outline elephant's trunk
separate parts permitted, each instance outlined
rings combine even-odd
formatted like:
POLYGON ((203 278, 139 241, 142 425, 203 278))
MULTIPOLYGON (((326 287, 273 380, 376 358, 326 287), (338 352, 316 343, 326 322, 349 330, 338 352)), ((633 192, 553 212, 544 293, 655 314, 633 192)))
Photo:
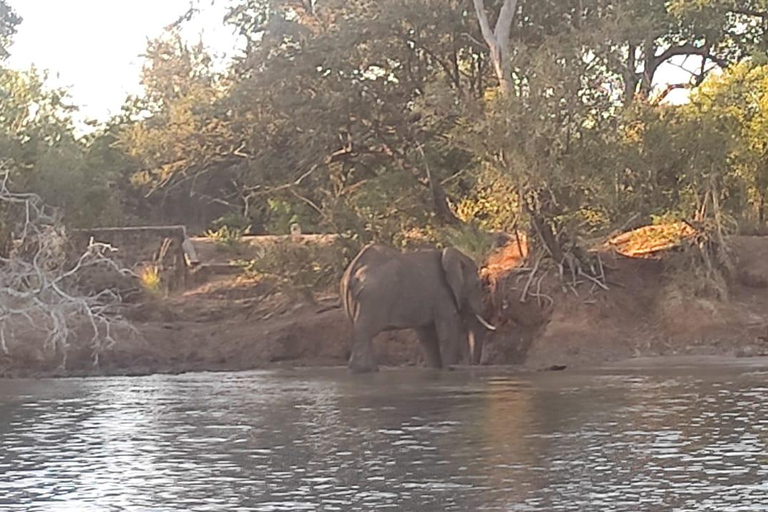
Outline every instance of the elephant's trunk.
POLYGON ((495 331, 498 329, 497 328, 488 322, 479 314, 475 314, 475 315, 477 319, 480 323, 482 325, 487 329, 491 331, 495 331))

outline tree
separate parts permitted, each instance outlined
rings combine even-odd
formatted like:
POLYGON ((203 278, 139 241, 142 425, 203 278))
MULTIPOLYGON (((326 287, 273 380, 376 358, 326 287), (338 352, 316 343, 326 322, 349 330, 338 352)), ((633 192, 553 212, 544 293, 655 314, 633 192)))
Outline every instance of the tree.
POLYGON ((372 2, 357 0, 353 2, 329 1, 320 5, 291 2, 242 2, 228 16, 249 42, 244 56, 237 60, 227 75, 212 79, 205 73, 191 74, 189 63, 196 60, 178 42, 163 46, 163 58, 150 52, 144 80, 153 105, 143 107, 150 116, 125 129, 122 139, 125 148, 146 166, 139 178, 156 194, 162 194, 185 183, 199 187, 191 193, 199 196, 202 189, 217 203, 251 217, 255 224, 269 221, 274 205, 290 203, 292 208, 310 213, 306 223, 337 229, 348 223, 351 209, 376 224, 406 216, 384 203, 372 210, 354 202, 371 200, 377 183, 388 184, 381 192, 411 203, 405 210, 416 216, 425 216, 425 203, 442 222, 456 221, 443 182, 461 161, 444 140, 458 118, 455 114, 434 115, 431 109, 444 107, 458 98, 480 96, 487 81, 488 66, 472 40, 463 37, 474 25, 458 0, 448 2, 433 0, 372 2), (159 94, 160 89, 180 91, 177 95, 159 94), (167 76, 174 77, 173 87, 166 86, 167 76))
POLYGON ((4 170, 9 170, 15 187, 22 190, 36 192, 48 205, 63 209, 67 225, 88 226, 96 224, 113 224, 120 216, 119 205, 109 184, 113 177, 111 169, 97 166, 97 162, 88 162, 88 141, 76 136, 71 115, 77 110, 70 104, 65 90, 48 87, 46 75, 33 70, 27 71, 4 70, 0 72, 0 152, 3 156, 4 170))
POLYGON ((503 94, 508 94, 511 88, 510 82, 511 78, 510 32, 517 7, 517 0, 504 0, 497 19, 494 30, 491 27, 487 15, 483 0, 473 0, 475 10, 481 29, 483 37, 489 48, 496 76, 498 80, 500 89, 503 94))
POLYGON ((109 174, 132 204, 145 205, 144 220, 190 222, 200 230, 222 216, 238 216, 257 230, 283 230, 296 219, 308 230, 351 231, 367 239, 394 240, 410 229, 430 229, 482 217, 487 226, 513 226, 518 219, 528 219, 534 235, 557 259, 585 235, 623 223, 637 213, 643 222, 666 212, 689 213, 705 194, 708 181, 681 156, 697 145, 696 132, 711 142, 699 151, 717 164, 717 188, 735 202, 735 183, 747 186, 746 159, 734 173, 735 151, 717 136, 717 119, 659 105, 667 91, 656 89, 660 67, 687 59, 691 82, 671 86, 705 90, 709 72, 734 66, 764 45, 763 0, 742 3, 694 0, 582 0, 575 2, 474 1, 471 9, 465 0, 236 0, 226 19, 246 40, 245 51, 225 71, 215 71, 202 44, 186 44, 173 29, 149 45, 143 78, 147 94, 128 103, 125 116, 110 129, 125 157, 108 153, 113 163, 134 176, 132 188, 122 171, 109 174))
POLYGON ((141 78, 145 93, 143 97, 131 99, 126 106, 125 118, 115 125, 114 132, 119 146, 138 169, 132 177, 133 184, 141 189, 145 197, 145 204, 152 212, 145 215, 173 222, 184 222, 203 227, 211 220, 206 214, 212 203, 222 203, 228 207, 234 191, 226 169, 242 160, 238 150, 239 142, 229 127, 227 113, 219 103, 227 90, 212 69, 210 57, 201 43, 190 46, 183 41, 176 30, 171 30, 157 39, 149 42, 141 78))
POLYGON ((12 7, 8 4, 6 0, 0 0, 0 59, 4 59, 8 57, 8 49, 11 44, 12 38, 16 33, 18 25, 23 21, 15 12, 12 7))
POLYGON ((725 133, 729 134, 728 158, 730 182, 739 185, 730 195, 741 200, 731 204, 731 210, 735 213, 752 210, 752 220, 762 227, 766 221, 766 200, 768 196, 768 115, 768 66, 762 61, 745 60, 722 75, 710 77, 695 94, 690 107, 700 119, 708 119, 725 133))

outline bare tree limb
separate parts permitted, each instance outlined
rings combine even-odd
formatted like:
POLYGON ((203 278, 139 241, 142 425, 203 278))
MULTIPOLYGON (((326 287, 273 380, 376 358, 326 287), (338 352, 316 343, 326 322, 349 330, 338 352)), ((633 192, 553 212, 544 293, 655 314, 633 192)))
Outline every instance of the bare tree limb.
POLYGON ((131 274, 129 270, 120 268, 110 255, 115 250, 108 245, 97 243, 91 240, 85 252, 73 263, 68 262, 65 231, 52 215, 48 214, 42 200, 34 194, 13 193, 9 188, 9 175, 7 171, 0 182, 0 202, 11 206, 9 218, 17 233, 10 254, 0 258, 0 349, 7 356, 10 352, 9 341, 15 339, 12 319, 17 319, 33 330, 46 334, 45 348, 60 351, 63 359, 61 365, 65 367, 68 346, 81 327, 86 326, 92 331, 91 350, 94 365, 98 367, 100 353, 116 342, 113 336, 115 324, 131 328, 118 312, 122 299, 116 290, 106 289, 90 294, 78 290, 78 279, 95 268, 105 268, 119 275, 131 274))
POLYGON ((651 102, 655 106, 659 105, 674 91, 683 89, 683 90, 692 88, 691 84, 679 84, 667 84, 666 88, 651 102))

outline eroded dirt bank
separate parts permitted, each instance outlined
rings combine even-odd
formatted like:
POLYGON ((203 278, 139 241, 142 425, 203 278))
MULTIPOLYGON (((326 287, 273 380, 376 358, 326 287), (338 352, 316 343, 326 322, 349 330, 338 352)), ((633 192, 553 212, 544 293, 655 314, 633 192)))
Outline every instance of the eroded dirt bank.
POLYGON ((584 289, 563 291, 559 282, 551 283, 547 290, 555 303, 539 308, 534 299, 524 306, 515 301, 519 288, 506 297, 509 302, 502 329, 486 350, 487 362, 499 363, 513 360, 534 368, 555 365, 579 366, 600 364, 642 357, 715 356, 744 357, 768 354, 768 237, 738 237, 733 243, 736 271, 730 286, 727 300, 694 296, 685 286, 685 277, 671 275, 665 260, 632 259, 613 253, 603 253, 607 271, 608 291, 584 289))
MULTIPOLYGON (((768 237, 737 237, 733 242, 737 270, 727 302, 688 296, 668 273, 665 261, 627 258, 614 253, 604 253, 608 291, 588 284, 572 289, 557 279, 545 279, 537 288, 537 297, 528 296, 524 304, 519 300, 527 278, 511 274, 498 283, 494 305, 488 305, 500 330, 487 341, 483 364, 521 364, 534 370, 554 365, 583 366, 643 357, 692 355, 755 356, 768 354, 768 237)), ((60 353, 44 349, 33 333, 17 332, 16 340, 9 343, 9 354, 0 355, 0 376, 16 376, 172 373, 191 371, 242 370, 275 366, 345 365, 348 355, 349 325, 340 309, 328 309, 336 297, 321 298, 317 304, 306 304, 272 293, 272 287, 232 275, 211 276, 185 293, 144 303, 131 309, 128 315, 137 331, 117 333, 118 342, 99 351, 99 367, 94 367, 90 335, 84 331, 82 342, 69 348, 65 368, 60 353)), ((414 335, 406 331, 382 334, 375 343, 381 365, 420 365, 422 357, 414 335)))

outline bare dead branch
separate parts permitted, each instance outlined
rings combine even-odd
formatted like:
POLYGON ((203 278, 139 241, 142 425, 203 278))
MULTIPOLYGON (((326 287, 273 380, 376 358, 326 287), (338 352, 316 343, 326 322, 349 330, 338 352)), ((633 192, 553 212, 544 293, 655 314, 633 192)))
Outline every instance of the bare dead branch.
POLYGON ((12 192, 9 188, 9 173, 5 172, 0 183, 0 202, 11 206, 10 220, 17 234, 9 255, 0 258, 0 349, 7 355, 10 350, 8 342, 14 338, 12 319, 18 319, 32 329, 46 334, 45 348, 52 350, 59 349, 63 355, 62 366, 66 365, 67 349, 78 328, 84 325, 92 330, 91 344, 93 364, 97 366, 102 351, 115 343, 114 328, 119 325, 130 329, 130 325, 119 315, 120 295, 116 290, 107 289, 86 295, 78 290, 78 277, 98 267, 123 275, 132 274, 129 270, 121 268, 110 256, 115 250, 108 245, 94 242, 92 238, 84 253, 74 262, 68 262, 66 232, 53 215, 48 213, 42 200, 37 195, 12 192))
POLYGON ((536 262, 531 272, 521 295, 520 302, 523 303, 526 301, 529 289, 532 283, 538 269, 543 259, 544 255, 543 254, 538 257, 536 262))
POLYGON ((578 270, 578 275, 586 279, 603 290, 608 291, 609 289, 601 280, 592 276, 585 272, 584 273, 580 267, 578 270))

